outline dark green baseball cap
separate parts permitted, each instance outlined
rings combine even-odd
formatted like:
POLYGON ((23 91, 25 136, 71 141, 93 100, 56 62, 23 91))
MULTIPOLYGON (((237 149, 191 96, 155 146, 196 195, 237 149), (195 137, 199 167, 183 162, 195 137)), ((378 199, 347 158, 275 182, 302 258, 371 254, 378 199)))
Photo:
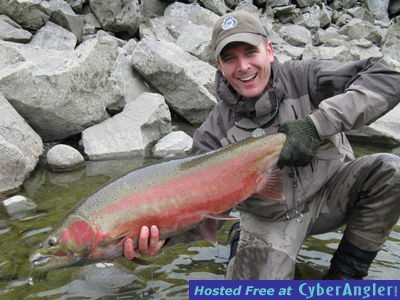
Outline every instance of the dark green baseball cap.
POLYGON ((234 42, 242 42, 250 44, 257 47, 261 42, 263 36, 268 36, 265 29, 258 18, 254 15, 244 10, 240 10, 233 12, 224 15, 214 24, 212 35, 212 41, 215 57, 217 58, 224 47, 228 44, 234 42))

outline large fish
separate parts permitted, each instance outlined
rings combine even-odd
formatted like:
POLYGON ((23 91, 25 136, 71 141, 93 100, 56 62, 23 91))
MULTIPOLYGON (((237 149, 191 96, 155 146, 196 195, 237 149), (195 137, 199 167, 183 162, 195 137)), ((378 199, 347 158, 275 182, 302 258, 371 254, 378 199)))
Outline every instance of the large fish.
POLYGON ((275 166, 286 138, 284 134, 277 133, 273 135, 253 136, 243 141, 207 154, 169 161, 135 170, 106 185, 78 204, 66 217, 62 223, 51 232, 38 249, 30 257, 31 265, 36 269, 45 270, 92 263, 116 258, 123 255, 123 243, 125 238, 130 237, 136 246, 141 226, 157 225, 160 232, 160 238, 164 239, 184 232, 198 226, 203 236, 209 240, 213 240, 215 236, 215 226, 210 225, 217 220, 229 218, 223 213, 254 194, 260 198, 279 200, 283 198, 280 170, 275 166))

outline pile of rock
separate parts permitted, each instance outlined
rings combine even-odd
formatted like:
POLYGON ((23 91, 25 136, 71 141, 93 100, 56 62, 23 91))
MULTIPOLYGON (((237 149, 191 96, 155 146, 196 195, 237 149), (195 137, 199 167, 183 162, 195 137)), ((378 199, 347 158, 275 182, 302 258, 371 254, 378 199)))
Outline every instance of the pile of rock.
MULTIPOLYGON (((275 47, 276 55, 281 62, 290 59, 319 58, 346 60, 360 59, 371 56, 384 56, 396 67, 400 68, 400 40, 398 34, 400 27, 400 1, 371 1, 339 0, 327 1, 305 0, 201 0, 197 1, 125 0, 113 1, 91 0, 27 0, 23 1, 0 0, 0 146, 0 195, 8 194, 17 189, 35 167, 44 151, 43 143, 51 142, 62 143, 64 139, 73 136, 81 137, 84 158, 73 153, 67 154, 52 153, 48 161, 54 169, 63 170, 84 165, 84 160, 108 159, 150 155, 153 144, 172 131, 171 111, 195 126, 203 121, 217 101, 214 87, 215 65, 210 44, 212 26, 220 14, 233 10, 245 9, 259 15, 275 47), (64 157, 71 159, 66 162, 59 159, 64 157)), ((400 111, 396 107, 388 118, 380 120, 371 126, 399 140, 400 111)), ((186 151, 192 142, 183 135, 178 135, 182 141, 171 140, 179 149, 166 145, 164 150, 157 147, 157 155, 170 155, 176 151, 186 151)), ((63 147, 60 151, 69 151, 63 147)))

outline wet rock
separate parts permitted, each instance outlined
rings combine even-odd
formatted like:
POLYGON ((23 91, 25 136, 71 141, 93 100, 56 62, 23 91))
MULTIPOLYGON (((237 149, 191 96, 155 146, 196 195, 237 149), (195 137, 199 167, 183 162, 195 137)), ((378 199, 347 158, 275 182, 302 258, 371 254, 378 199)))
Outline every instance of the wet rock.
POLYGON ((24 213, 35 209, 37 206, 33 201, 25 197, 20 195, 16 195, 16 196, 11 197, 3 201, 3 205, 9 216, 14 216, 18 214, 24 213))
POLYGON ((46 158, 47 165, 50 170, 56 172, 65 172, 75 170, 81 168, 86 164, 84 158, 79 151, 72 147, 68 145, 62 144, 58 144, 50 149, 47 153, 46 158))
POLYGON ((153 148, 153 156, 162 158, 167 157, 181 156, 185 155, 189 153, 192 147, 193 139, 189 135, 182 131, 174 131, 160 139, 157 143, 153 148))

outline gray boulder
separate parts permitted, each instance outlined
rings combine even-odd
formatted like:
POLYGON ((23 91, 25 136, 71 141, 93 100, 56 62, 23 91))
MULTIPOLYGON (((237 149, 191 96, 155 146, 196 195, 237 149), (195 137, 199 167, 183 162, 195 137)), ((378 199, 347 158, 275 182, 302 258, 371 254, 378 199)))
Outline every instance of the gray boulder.
POLYGON ((9 16, 21 26, 27 29, 38 29, 49 20, 51 11, 48 1, 40 0, 26 0, 22 1, 6 0, 0 0, 0 14, 4 14, 9 16))
POLYGON ((388 12, 389 4, 390 0, 382 0, 378 1, 374 0, 367 0, 367 5, 369 10, 373 15, 376 19, 386 22, 390 21, 389 20, 388 12))
POLYGON ((396 140, 400 143, 400 105, 397 105, 396 107, 379 119, 370 125, 368 126, 377 132, 381 135, 387 136, 392 138, 396 140))
POLYGON ((337 32, 340 34, 348 35, 351 39, 359 39, 364 38, 370 41, 379 46, 382 40, 384 34, 380 28, 374 25, 369 22, 358 19, 352 19, 337 32))
POLYGON ((0 39, 6 41, 19 42, 23 43, 31 41, 32 35, 29 31, 23 29, 19 24, 14 21, 9 17, 5 15, 0 15, 0 39))
POLYGON ((35 33, 30 43, 31 46, 45 49, 62 50, 74 50, 77 42, 77 38, 74 34, 60 26, 54 23, 49 21, 35 33))
POLYGON ((284 39, 291 45, 299 47, 304 46, 310 43, 311 41, 311 35, 310 31, 306 28, 302 26, 298 25, 285 25, 279 30, 279 34, 281 34, 284 39))
POLYGON ((47 153, 46 158, 46 162, 48 167, 51 171, 60 172, 70 171, 78 169, 85 165, 85 161, 83 157, 79 151, 72 147, 68 145, 63 144, 59 144, 52 147, 47 153))
POLYGON ((211 44, 212 28, 203 25, 189 24, 184 27, 182 34, 177 38, 176 44, 185 50, 189 53, 204 61, 209 63, 215 66, 215 61, 214 52, 211 44))
POLYGON ((400 38, 399 34, 400 30, 400 16, 398 16, 392 20, 391 24, 386 33, 384 37, 381 49, 383 54, 385 58, 392 60, 397 61, 400 67, 400 38))
POLYGON ((24 196, 21 195, 18 195, 8 198, 3 201, 3 205, 9 216, 14 217, 17 215, 25 213, 32 210, 36 209, 37 205, 30 199, 24 196))
POLYGON ((106 108, 113 103, 117 102, 120 96, 114 89, 115 82, 109 76, 117 55, 118 44, 114 37, 103 37, 90 39, 77 47, 75 51, 51 51, 33 47, 29 48, 25 47, 19 53, 27 60, 23 63, 11 65, 4 69, 0 70, 0 90, 9 101, 45 141, 59 140, 81 132, 82 130, 107 118, 106 108))
POLYGON ((40 138, 9 103, 4 97, 0 95, 0 178, 0 195, 7 194, 18 189, 23 183, 25 179, 35 167, 43 150, 43 144, 40 138))
POLYGON ((171 108, 184 118, 191 123, 196 124, 203 122, 216 103, 214 79, 215 75, 215 67, 208 64, 191 55, 175 44, 161 40, 157 41, 146 37, 139 42, 132 55, 132 63, 135 69, 163 95, 171 108))
POLYGON ((164 135, 171 131, 171 115, 162 95, 151 93, 144 93, 133 102, 127 104, 122 112, 103 122, 86 129, 82 133, 82 140, 84 151, 90 160, 98 160, 122 158, 133 157, 143 157, 149 153, 151 144, 158 140, 164 135))
POLYGON ((219 16, 207 9, 202 7, 197 3, 187 4, 176 1, 167 7, 164 12, 164 16, 171 16, 177 18, 182 18, 190 21, 195 24, 204 25, 208 27, 212 27, 214 23, 218 20, 219 16))
POLYGON ((83 32, 84 23, 84 19, 82 15, 77 15, 73 10, 69 4, 62 0, 49 0, 48 2, 50 6, 50 21, 51 21, 63 27, 73 33, 76 37, 79 41, 83 32))
POLYGON ((136 33, 139 27, 140 19, 141 21, 140 5, 138 0, 116 0, 112 1, 94 0, 89 0, 89 4, 91 9, 93 13, 99 21, 103 29, 118 33, 119 32, 127 33, 129 36, 133 37, 136 33))
POLYGON ((107 107, 112 111, 121 111, 126 104, 133 101, 140 96, 143 92, 151 92, 151 88, 145 83, 138 72, 133 68, 131 64, 132 54, 137 44, 137 43, 133 38, 122 47, 118 48, 118 55, 113 68, 110 78, 115 81, 115 88, 120 95, 120 97, 117 102, 107 107))
POLYGON ((189 153, 192 147, 193 139, 189 135, 182 131, 173 131, 159 140, 153 148, 152 153, 153 151, 153 156, 162 158, 166 157, 183 156, 189 153))
POLYGON ((200 0, 200 1, 204 6, 204 7, 217 14, 218 15, 222 15, 228 12, 229 10, 224 1, 225 0, 200 0))

